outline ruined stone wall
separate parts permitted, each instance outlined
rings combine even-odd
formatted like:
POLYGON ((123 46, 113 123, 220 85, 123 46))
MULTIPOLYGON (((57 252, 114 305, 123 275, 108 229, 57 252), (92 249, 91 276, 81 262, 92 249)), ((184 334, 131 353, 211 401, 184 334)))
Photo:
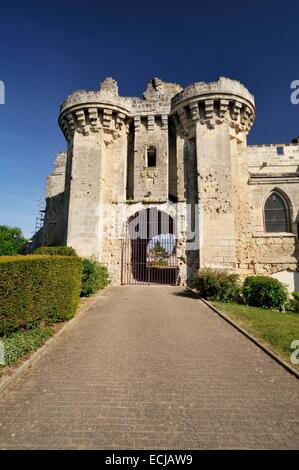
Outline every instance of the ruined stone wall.
POLYGON ((168 153, 169 157, 168 170, 168 187, 169 199, 173 202, 178 201, 178 186, 177 163, 177 155, 176 136, 176 132, 175 125, 171 122, 169 123, 168 138, 169 149, 168 153))
POLYGON ((201 237, 200 266, 207 267, 236 269, 235 222, 233 206, 232 181, 232 168, 228 122, 224 123, 217 125, 215 129, 210 129, 205 126, 198 124, 197 133, 198 188, 199 192, 201 212, 201 237))
POLYGON ((61 152, 57 154, 53 170, 50 176, 47 177, 46 190, 46 209, 44 227, 42 239, 43 244, 48 245, 62 245, 66 243, 66 235, 67 217, 65 193, 65 183, 67 152, 61 152))
POLYGON ((134 199, 139 200, 145 200, 147 199, 159 201, 166 201, 168 198, 168 129, 167 116, 165 120, 158 116, 148 116, 140 119, 140 125, 135 126, 134 153, 134 199), (147 153, 150 148, 156 149, 156 165, 152 167, 149 166, 147 160, 147 153))
POLYGON ((299 145, 276 145, 250 146, 239 149, 237 156, 237 164, 238 172, 235 187, 236 200, 238 200, 238 204, 235 209, 236 214, 237 246, 238 265, 241 273, 265 273, 270 274, 288 269, 297 270, 299 256, 298 233, 299 189, 298 191, 299 145), (286 201, 289 209, 290 221, 290 233, 265 233, 264 222, 264 202, 273 190, 278 191, 286 201))
POLYGON ((122 236, 123 226, 125 222, 122 211, 126 204, 127 161, 126 161, 128 145, 128 134, 127 129, 125 129, 116 139, 112 137, 109 143, 106 139, 103 156, 104 162, 104 168, 102 178, 102 190, 99 217, 100 224, 98 237, 101 248, 98 258, 101 262, 109 267, 110 276, 113 284, 119 284, 121 279, 122 236))
POLYGON ((81 133, 75 132, 73 139, 72 164, 72 171, 69 183, 70 187, 70 194, 68 212, 68 226, 67 243, 75 249, 79 255, 86 256, 98 256, 100 248, 98 241, 100 206, 100 193, 102 184, 103 172, 103 143, 101 133, 96 133, 86 136, 81 133))

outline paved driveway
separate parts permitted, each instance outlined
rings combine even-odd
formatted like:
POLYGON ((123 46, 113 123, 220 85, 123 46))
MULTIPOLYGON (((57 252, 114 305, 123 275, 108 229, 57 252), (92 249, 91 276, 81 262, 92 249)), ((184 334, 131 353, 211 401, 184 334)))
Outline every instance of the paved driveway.
POLYGON ((168 286, 129 286, 111 288, 52 344, 38 362, 6 390, 0 401, 0 448, 60 449, 167 448, 183 449, 256 448, 299 448, 299 400, 298 381, 199 300, 185 296, 182 289, 168 286))

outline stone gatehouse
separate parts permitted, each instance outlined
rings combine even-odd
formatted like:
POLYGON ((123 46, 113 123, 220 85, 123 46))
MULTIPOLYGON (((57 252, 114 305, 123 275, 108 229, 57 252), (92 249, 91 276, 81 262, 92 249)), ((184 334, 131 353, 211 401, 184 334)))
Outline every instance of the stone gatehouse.
POLYGON ((258 145, 247 145, 246 138, 255 120, 255 103, 253 95, 239 82, 221 76, 218 81, 210 83, 198 82, 183 88, 177 84, 167 83, 155 77, 148 84, 142 98, 119 96, 117 83, 111 78, 103 80, 99 91, 76 91, 61 105, 59 123, 67 142, 67 150, 57 155, 53 171, 47 180, 45 222, 38 239, 45 245, 70 245, 81 255, 94 258, 107 265, 114 284, 136 281, 155 282, 154 270, 164 273, 171 269, 171 276, 165 276, 165 282, 186 282, 198 267, 215 267, 237 272, 242 275, 262 273, 276 276, 289 284, 290 290, 299 289, 298 283, 299 169, 299 138, 288 144, 258 145), (146 228, 143 242, 135 250, 132 240, 134 233, 137 240, 142 238, 139 232, 142 225, 146 228), (142 223, 142 215, 149 214, 149 208, 159 220, 142 223), (161 246, 156 261, 149 260, 155 246, 157 240, 161 246), (143 276, 138 275, 136 267, 139 262, 143 276), (130 230, 131 221, 135 227, 130 230))

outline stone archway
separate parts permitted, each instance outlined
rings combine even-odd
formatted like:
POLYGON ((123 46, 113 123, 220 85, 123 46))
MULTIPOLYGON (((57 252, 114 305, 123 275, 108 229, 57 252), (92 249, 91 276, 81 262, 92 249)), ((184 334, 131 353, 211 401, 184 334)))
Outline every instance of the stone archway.
POLYGON ((150 207, 137 212, 130 217, 127 222, 126 233, 126 237, 123 241, 122 254, 122 284, 164 284, 177 285, 178 273, 176 250, 177 240, 175 219, 165 212, 154 207, 150 207))

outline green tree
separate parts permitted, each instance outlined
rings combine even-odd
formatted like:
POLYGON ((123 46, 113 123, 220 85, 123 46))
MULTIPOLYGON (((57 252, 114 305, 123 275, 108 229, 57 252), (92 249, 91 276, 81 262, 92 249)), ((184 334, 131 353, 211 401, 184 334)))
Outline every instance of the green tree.
POLYGON ((0 225, 0 256, 10 255, 14 255, 19 253, 21 249, 27 241, 24 237, 20 228, 16 227, 9 227, 5 225, 0 225))
POLYGON ((162 246, 159 240, 157 240, 154 246, 151 250, 152 253, 155 258, 160 261, 165 261, 169 258, 169 254, 167 250, 162 246))

